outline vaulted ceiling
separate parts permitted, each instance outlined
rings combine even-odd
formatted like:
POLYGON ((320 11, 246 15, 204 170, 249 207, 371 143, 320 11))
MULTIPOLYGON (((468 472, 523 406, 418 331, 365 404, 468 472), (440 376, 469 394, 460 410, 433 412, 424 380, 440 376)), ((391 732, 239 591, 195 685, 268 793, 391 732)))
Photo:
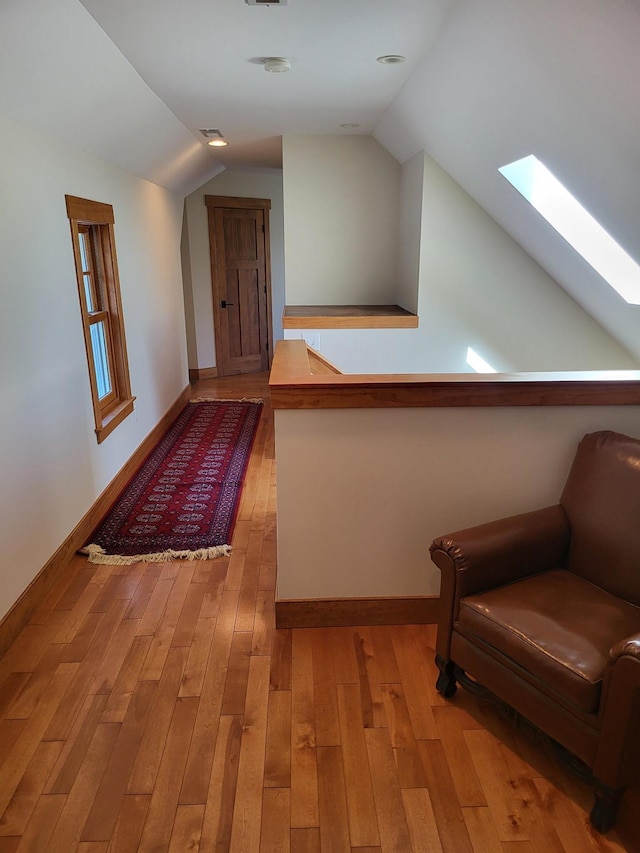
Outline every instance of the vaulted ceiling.
POLYGON ((640 307, 626 305, 529 207, 496 171, 502 165, 532 152, 543 159, 635 259, 640 261, 640 49, 640 0, 482 0, 289 0, 285 6, 249 6, 242 0, 4 0, 0 6, 0 111, 30 127, 44 142, 57 137, 132 172, 182 193, 190 192, 224 168, 279 167, 282 134, 371 133, 401 162, 424 149, 563 287, 640 359, 640 307), (221 153, 207 147, 198 128, 219 128, 231 144, 221 153), (292 60, 289 74, 266 74, 261 59, 280 55, 292 60), (405 63, 384 66, 375 59, 384 54, 403 54, 405 63))

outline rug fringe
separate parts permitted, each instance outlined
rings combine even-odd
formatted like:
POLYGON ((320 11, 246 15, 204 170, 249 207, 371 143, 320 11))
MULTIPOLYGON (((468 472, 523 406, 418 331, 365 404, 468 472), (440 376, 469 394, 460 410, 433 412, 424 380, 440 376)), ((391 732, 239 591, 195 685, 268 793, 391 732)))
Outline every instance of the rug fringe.
POLYGON ((177 559, 190 560, 207 560, 231 555, 231 546, 227 544, 192 550, 175 550, 169 549, 163 552, 138 555, 114 555, 106 554, 103 548, 96 544, 90 544, 81 549, 79 553, 86 555, 90 563, 105 565, 129 565, 139 562, 164 562, 177 559))
POLYGON ((247 402, 259 404, 263 404, 265 399, 259 398, 247 398, 249 397, 231 399, 211 397, 204 397, 200 396, 189 399, 188 403, 207 402, 247 402))

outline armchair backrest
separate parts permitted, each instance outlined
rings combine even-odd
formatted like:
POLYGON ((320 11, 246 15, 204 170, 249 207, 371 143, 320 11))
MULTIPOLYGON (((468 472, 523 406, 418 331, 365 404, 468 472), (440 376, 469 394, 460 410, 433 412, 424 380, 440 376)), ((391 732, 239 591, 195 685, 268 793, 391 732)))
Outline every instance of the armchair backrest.
POLYGON ((567 569, 621 598, 640 607, 640 440, 609 431, 587 434, 579 444, 560 502, 568 517, 571 528, 571 538, 567 569))

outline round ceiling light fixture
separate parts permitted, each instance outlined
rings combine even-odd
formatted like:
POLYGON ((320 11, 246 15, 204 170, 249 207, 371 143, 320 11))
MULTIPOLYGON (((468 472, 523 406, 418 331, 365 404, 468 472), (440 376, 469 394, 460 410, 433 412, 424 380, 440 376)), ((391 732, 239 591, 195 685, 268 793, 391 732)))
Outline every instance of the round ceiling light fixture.
POLYGON ((377 62, 384 64, 399 64, 404 62, 406 58, 404 56, 391 54, 392 55, 385 55, 377 57, 377 62))
POLYGON ((270 73, 281 73, 288 72, 291 67, 291 63, 289 59, 282 57, 269 57, 264 60, 264 70, 270 73))
POLYGON ((225 147, 229 144, 225 139, 220 129, 214 128, 201 128, 200 133, 208 140, 207 144, 214 147, 225 147))

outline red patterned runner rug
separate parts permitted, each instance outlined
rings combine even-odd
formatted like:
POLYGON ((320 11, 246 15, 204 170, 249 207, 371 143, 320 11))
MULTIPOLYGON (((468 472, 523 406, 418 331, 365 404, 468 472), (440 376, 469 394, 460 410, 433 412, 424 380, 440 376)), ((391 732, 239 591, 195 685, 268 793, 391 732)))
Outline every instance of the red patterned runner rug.
POLYGON ((261 411, 260 401, 211 401, 189 402, 125 489, 82 553, 87 554, 90 562, 106 564, 128 564, 140 561, 157 562, 179 558, 190 559, 209 559, 229 554, 231 537, 238 509, 242 487, 261 411))

